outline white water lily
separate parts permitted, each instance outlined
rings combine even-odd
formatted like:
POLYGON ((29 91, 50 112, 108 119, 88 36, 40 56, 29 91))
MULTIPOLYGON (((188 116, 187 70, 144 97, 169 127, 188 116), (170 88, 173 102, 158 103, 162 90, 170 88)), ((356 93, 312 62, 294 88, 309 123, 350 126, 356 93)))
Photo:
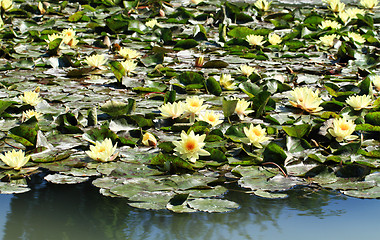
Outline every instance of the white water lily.
POLYGON ((257 0, 254 4, 257 8, 264 11, 268 11, 271 5, 272 1, 268 2, 265 0, 257 0))
POLYGON ((23 96, 18 97, 24 102, 27 104, 32 105, 30 106, 35 106, 42 101, 41 97, 39 97, 39 89, 36 91, 30 91, 24 92, 23 96))
POLYGON ((334 40, 337 39, 337 35, 336 34, 332 34, 330 35, 326 35, 319 38, 321 44, 325 46, 332 47, 334 46, 334 40))
POLYGON ((202 148, 205 146, 204 140, 206 136, 205 134, 201 135, 195 135, 193 131, 192 131, 188 134, 185 133, 187 132, 182 131, 181 136, 181 141, 174 141, 173 143, 176 147, 174 150, 176 151, 175 154, 180 157, 184 159, 186 159, 193 163, 195 163, 198 158, 199 160, 199 156, 208 156, 211 154, 210 153, 202 148))
POLYGON ((182 102, 176 102, 172 103, 167 103, 159 107, 160 112, 161 110, 161 115, 166 118, 171 118, 173 119, 177 118, 181 116, 185 110, 184 105, 182 102))
POLYGON ((116 150, 117 146, 117 142, 114 146, 113 144, 111 140, 112 139, 107 138, 102 141, 103 142, 96 141, 95 145, 91 145, 90 147, 90 151, 85 152, 88 156, 94 160, 102 162, 106 162, 114 160, 116 158, 117 154, 118 153, 114 154, 116 150))
POLYGON ((31 156, 25 156, 25 153, 21 150, 17 151, 15 150, 11 150, 13 151, 9 151, 4 154, 0 154, 0 159, 6 164, 10 167, 16 169, 14 170, 18 170, 22 167, 29 161, 30 157, 31 156))
POLYGON ((322 29, 330 28, 333 29, 339 29, 343 26, 342 25, 335 21, 331 20, 324 20, 324 22, 323 20, 319 26, 322 29))
POLYGON ((121 62, 121 64, 123 67, 128 77, 131 73, 133 73, 137 66, 137 62, 135 62, 132 60, 128 60, 121 62))
POLYGON ((379 2, 377 1, 379 0, 360 0, 360 4, 365 8, 372 9, 377 6, 379 2))
POLYGON ((315 92, 311 89, 307 87, 298 87, 291 91, 289 97, 289 101, 292 106, 296 107, 311 113, 317 112, 322 110, 323 108, 319 106, 322 100, 318 95, 319 95, 319 90, 316 90, 315 92))
POLYGON ((157 140, 154 135, 148 132, 146 132, 143 136, 142 143, 143 145, 148 146, 156 146, 157 144, 157 140))
POLYGON ((352 120, 347 120, 344 115, 344 117, 338 119, 334 119, 333 124, 333 128, 328 130, 329 133, 334 137, 335 137, 338 142, 342 142, 343 140, 347 140, 349 141, 358 138, 358 136, 352 135, 351 135, 355 130, 356 125, 354 124, 352 120))
POLYGON ((271 45, 277 45, 281 43, 282 41, 281 37, 275 33, 272 33, 268 35, 268 40, 271 45))
POLYGON ((239 70, 241 73, 242 74, 248 77, 253 73, 256 72, 254 68, 247 65, 241 65, 239 70))
POLYGON ((358 43, 361 44, 365 43, 366 39, 359 34, 354 32, 348 32, 348 37, 352 39, 353 41, 358 43))
POLYGON ((97 54, 95 55, 87 56, 84 61, 86 64, 92 67, 98 68, 102 68, 102 67, 107 61, 107 60, 104 55, 101 55, 97 54))
POLYGON ((208 105, 203 105, 204 100, 198 97, 198 96, 195 96, 191 97, 187 97, 184 105, 185 113, 186 116, 190 116, 190 121, 192 124, 195 120, 195 117, 202 111, 207 109, 208 107, 208 105))
POLYGON ((118 52, 121 56, 128 60, 134 59, 139 57, 140 55, 141 54, 137 51, 129 48, 121 47, 119 51, 118 52))
POLYGON ((346 98, 346 103, 356 110, 360 110, 364 108, 366 108, 370 105, 371 101, 372 101, 370 96, 368 95, 363 95, 359 96, 350 96, 347 100, 346 98))
POLYGON ((220 120, 222 116, 221 114, 216 113, 213 111, 206 111, 204 112, 199 114, 198 120, 204 121, 208 123, 213 127, 222 123, 223 123, 223 120, 220 120))
POLYGON ((257 46, 261 46, 263 45, 265 41, 264 42, 264 37, 260 35, 257 35, 251 34, 246 36, 246 39, 250 45, 257 46))
POLYGON ((243 129, 246 136, 248 137, 251 144, 258 148, 262 148, 261 142, 262 143, 269 140, 268 136, 267 138, 266 135, 266 130, 260 127, 262 126, 258 125, 254 127, 253 128, 253 124, 250 124, 249 130, 246 126, 244 129, 243 129))

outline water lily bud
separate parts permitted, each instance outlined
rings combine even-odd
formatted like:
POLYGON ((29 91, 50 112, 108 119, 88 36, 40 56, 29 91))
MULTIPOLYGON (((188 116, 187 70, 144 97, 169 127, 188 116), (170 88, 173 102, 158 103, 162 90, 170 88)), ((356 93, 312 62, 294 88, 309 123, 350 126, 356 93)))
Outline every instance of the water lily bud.
POLYGON ((46 11, 43 6, 42 2, 39 2, 38 4, 38 8, 41 14, 45 14, 46 12, 46 11))
POLYGON ((204 58, 205 57, 201 56, 197 58, 196 58, 195 62, 195 66, 198 67, 202 67, 204 63, 204 58))
POLYGON ((105 36, 103 41, 104 45, 107 45, 105 46, 110 47, 111 46, 111 42, 109 37, 107 36, 105 36))
POLYGON ((154 135, 148 132, 146 132, 143 136, 142 143, 143 145, 148 146, 155 146, 157 145, 157 141, 154 135))
POLYGON ((159 14, 161 17, 165 17, 165 13, 163 9, 161 9, 159 10, 159 14))

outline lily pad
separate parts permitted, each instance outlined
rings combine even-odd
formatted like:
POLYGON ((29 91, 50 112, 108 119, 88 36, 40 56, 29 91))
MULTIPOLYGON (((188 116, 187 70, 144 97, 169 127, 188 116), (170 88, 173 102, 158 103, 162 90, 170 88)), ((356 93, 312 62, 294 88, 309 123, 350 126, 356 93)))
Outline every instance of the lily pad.
POLYGON ((45 175, 44 179, 49 182, 51 182, 57 184, 76 184, 85 182, 89 180, 89 177, 78 177, 66 175, 58 174, 50 174, 46 176, 45 175))
POLYGON ((239 205, 236 203, 228 200, 216 199, 205 199, 199 198, 201 199, 196 199, 188 202, 188 205, 192 208, 199 211, 210 212, 220 212, 218 213, 224 212, 228 212, 233 210, 239 208, 239 205))

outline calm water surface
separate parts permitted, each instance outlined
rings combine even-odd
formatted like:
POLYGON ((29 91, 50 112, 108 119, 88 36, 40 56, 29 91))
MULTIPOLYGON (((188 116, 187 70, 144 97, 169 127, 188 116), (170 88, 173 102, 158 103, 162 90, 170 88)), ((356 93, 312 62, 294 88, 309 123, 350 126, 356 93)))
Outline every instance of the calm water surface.
POLYGON ((239 240, 244 239, 291 239, 295 240, 332 239, 378 239, 378 231, 380 211, 379 200, 365 200, 345 197, 336 193, 325 191, 309 191, 293 190, 289 192, 289 198, 278 200, 263 199, 236 191, 230 191, 226 197, 241 204, 241 208, 230 213, 207 213, 175 214, 168 211, 147 211, 129 207, 126 200, 106 197, 99 194, 97 189, 87 183, 69 186, 65 185, 55 185, 42 182, 37 184, 31 192, 15 195, 0 195, 1 206, 0 217, 0 237, 7 240, 22 239, 42 240, 47 239, 57 240, 62 239, 89 239, 93 240, 116 239, 144 240, 151 239, 180 240, 193 239, 222 240, 227 239, 239 240))

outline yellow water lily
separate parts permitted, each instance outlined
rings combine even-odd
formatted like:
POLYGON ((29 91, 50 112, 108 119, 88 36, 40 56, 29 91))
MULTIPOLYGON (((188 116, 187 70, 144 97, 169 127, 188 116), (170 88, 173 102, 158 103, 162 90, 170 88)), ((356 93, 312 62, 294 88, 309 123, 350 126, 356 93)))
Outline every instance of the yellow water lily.
POLYGON ((122 62, 121 63, 121 64, 123 67, 128 77, 134 70, 135 70, 137 66, 137 62, 135 62, 132 60, 126 60, 122 62))
POLYGON ((251 144, 258 148, 262 148, 261 142, 262 143, 269 140, 268 136, 267 138, 266 135, 266 130, 260 127, 262 126, 258 125, 254 127, 251 123, 249 129, 246 127, 243 129, 246 136, 248 137, 251 144))
POLYGON ((344 10, 345 6, 345 4, 341 2, 339 1, 341 0, 330 0, 329 2, 328 0, 329 7, 332 12, 334 12, 338 13, 344 10))
POLYGON ((319 106, 322 100, 318 95, 319 95, 319 90, 316 90, 315 92, 311 89, 307 87, 298 87, 291 91, 289 97, 289 101, 292 106, 296 107, 311 113, 317 112, 322 110, 323 108, 319 106))
POLYGON ((1 0, 1 7, 4 11, 8 11, 12 9, 13 7, 13 1, 11 0, 1 0))
POLYGON ((36 121, 40 120, 43 114, 34 110, 27 110, 22 113, 22 122, 23 122, 31 118, 32 117, 34 117, 38 120, 36 121))
POLYGON ((95 145, 91 145, 90 147, 90 151, 85 152, 88 156, 94 160, 102 162, 106 162, 114 160, 116 158, 117 154, 118 153, 114 154, 116 150, 117 146, 117 142, 114 146, 113 144, 111 140, 112 139, 107 138, 102 141, 103 142, 96 141, 95 145))
POLYGON ((187 97, 184 105, 185 113, 186 116, 190 116, 190 121, 192 124, 195 120, 195 117, 202 111, 207 109, 208 105, 203 105, 204 100, 200 98, 197 96, 193 96, 191 97, 187 97))
POLYGON ((224 120, 220 120, 222 117, 222 115, 217 113, 213 111, 206 111, 204 112, 199 114, 198 119, 202 121, 204 121, 208 123, 213 127, 214 127, 224 122, 222 121, 224 120))
POLYGON ((159 25, 157 20, 156 19, 152 19, 148 21, 145 23, 146 26, 150 28, 154 28, 156 26, 160 27, 160 25, 159 25))
POLYGON ((340 11, 338 15, 339 17, 342 21, 344 24, 348 23, 351 19, 349 14, 344 11, 341 12, 340 11))
POLYGON ((380 75, 374 75, 370 77, 372 78, 371 79, 373 84, 378 91, 380 91, 380 75))
POLYGON ((172 103, 167 103, 159 107, 160 112, 161 110, 161 115, 166 118, 171 118, 173 119, 177 118, 181 116, 185 110, 184 105, 182 102, 176 102, 172 103))
POLYGON ((268 11, 271 5, 272 1, 268 2, 265 0, 257 0, 254 4, 257 8, 264 11, 268 11))
POLYGON ((346 103, 356 110, 360 110, 364 108, 366 108, 370 105, 371 101, 372 101, 370 96, 368 95, 364 95, 358 96, 358 95, 356 96, 351 96, 346 99, 346 103))
POLYGON ((13 151, 9 151, 4 154, 0 154, 0 159, 6 164, 10 167, 16 169, 14 170, 19 170, 29 161, 30 157, 31 156, 25 156, 25 153, 21 150, 17 151, 15 150, 11 150, 13 151))
POLYGON ((352 135, 351 135, 355 130, 356 125, 354 124, 352 120, 347 120, 344 115, 344 117, 338 119, 334 119, 333 124, 333 128, 328 130, 328 131, 332 136, 336 138, 336 141, 341 142, 344 140, 348 140, 349 141, 358 138, 358 136, 352 135))
POLYGON ((157 140, 154 135, 148 132, 146 132, 143 136, 142 143, 143 145, 148 146, 156 146, 157 144, 157 140))
POLYGON ((339 29, 343 26, 342 25, 335 21, 331 20, 324 20, 324 22, 323 20, 319 26, 322 29, 330 28, 333 29, 339 29))
POLYGON ((227 90, 234 90, 235 88, 235 84, 233 80, 232 81, 232 77, 231 74, 222 74, 219 81, 220 85, 227 90))
POLYGON ((332 34, 330 35, 326 35, 319 38, 321 44, 325 46, 332 47, 334 46, 334 40, 337 39, 337 35, 336 34, 332 34))
POLYGON ((250 105, 250 102, 249 102, 244 99, 233 98, 230 100, 238 100, 238 101, 235 108, 235 112, 238 116, 240 120, 244 120, 245 116, 249 115, 248 114, 253 112, 253 110, 247 110, 250 105))
POLYGON ((140 55, 141 54, 137 51, 129 48, 123 47, 121 47, 119 51, 118 52, 121 56, 128 60, 134 59, 139 57, 140 55))
POLYGON ((62 31, 61 35, 63 39, 63 42, 71 47, 72 47, 76 46, 79 41, 76 38, 76 33, 73 29, 69 28, 71 29, 66 29, 62 31))
POLYGON ((345 11, 351 19, 357 19, 357 14, 363 15, 364 16, 366 12, 365 11, 365 10, 357 8, 348 8, 350 9, 346 9, 345 11))
POLYGON ((246 39, 250 45, 257 46, 261 46, 263 45, 265 41, 264 42, 264 37, 260 35, 257 35, 251 34, 246 36, 246 39))
POLYGON ((254 68, 247 65, 241 65, 239 70, 241 73, 242 74, 248 77, 253 73, 255 72, 255 69, 254 68))
POLYGON ((365 8, 372 9, 378 5, 379 1, 377 0, 360 0, 360 4, 365 8))
POLYGON ((352 39, 353 41, 358 43, 361 44, 365 43, 366 39, 359 34, 354 32, 348 32, 348 37, 352 39))
POLYGON ((278 35, 276 33, 272 33, 268 35, 268 40, 271 45, 277 45, 281 43, 282 42, 282 38, 278 35))
POLYGON ((84 61, 86 64, 92 67, 98 68, 102 68, 102 67, 107 61, 107 60, 104 55, 101 55, 97 54, 95 55, 87 56, 84 61))
POLYGON ((24 92, 23 96, 18 97, 23 101, 23 102, 32 106, 35 106, 42 101, 41 97, 39 97, 39 89, 37 90, 24 92))
POLYGON ((196 5, 204 1, 202 0, 190 0, 190 3, 196 4, 196 5))
POLYGON ((204 140, 206 136, 205 134, 201 135, 195 135, 193 130, 188 134, 187 135, 185 131, 182 131, 181 136, 181 140, 179 141, 175 141, 172 143, 176 146, 174 150, 176 155, 184 159, 186 159, 193 163, 195 163, 198 158, 199 160, 199 156, 208 156, 211 154, 210 153, 202 148, 205 146, 204 140))

